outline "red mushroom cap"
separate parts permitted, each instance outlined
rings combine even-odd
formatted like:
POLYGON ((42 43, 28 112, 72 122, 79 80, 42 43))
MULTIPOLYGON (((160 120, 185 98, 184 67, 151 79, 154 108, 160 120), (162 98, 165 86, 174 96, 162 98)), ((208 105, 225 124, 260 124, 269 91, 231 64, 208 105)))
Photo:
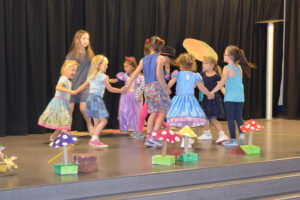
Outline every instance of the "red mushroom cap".
POLYGON ((250 120, 241 126, 240 129, 243 132, 247 132, 259 130, 263 129, 264 127, 252 119, 250 120))
POLYGON ((165 129, 158 131, 154 131, 152 132, 152 136, 156 139, 162 141, 166 141, 170 143, 175 143, 181 141, 182 138, 181 135, 180 135, 176 133, 171 130, 167 129, 165 129))

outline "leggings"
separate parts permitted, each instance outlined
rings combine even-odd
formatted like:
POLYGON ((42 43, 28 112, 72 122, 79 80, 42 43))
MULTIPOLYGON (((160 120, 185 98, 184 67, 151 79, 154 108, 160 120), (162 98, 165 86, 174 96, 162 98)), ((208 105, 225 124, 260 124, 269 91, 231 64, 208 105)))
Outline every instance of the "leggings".
POLYGON ((236 129, 234 121, 235 120, 237 124, 239 131, 239 133, 241 133, 240 126, 243 125, 242 114, 244 102, 224 102, 224 103, 228 125, 229 130, 231 139, 236 139, 236 135, 235 131, 236 129))
MULTIPOLYGON (((142 132, 143 132, 144 125, 146 118, 148 115, 149 114, 148 111, 147 103, 145 102, 140 113, 139 118, 139 131, 142 132)), ((165 128, 167 128, 167 123, 165 122, 164 121, 162 126, 165 128)), ((158 115, 157 113, 156 118, 157 120, 158 115)))

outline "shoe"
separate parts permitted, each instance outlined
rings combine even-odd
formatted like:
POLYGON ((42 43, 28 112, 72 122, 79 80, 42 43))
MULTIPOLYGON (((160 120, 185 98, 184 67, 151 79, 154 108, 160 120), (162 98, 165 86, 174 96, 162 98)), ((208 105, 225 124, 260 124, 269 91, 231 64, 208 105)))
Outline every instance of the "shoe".
POLYGON ((133 131, 130 135, 130 137, 131 137, 135 138, 133 137, 139 132, 133 131))
POLYGON ((147 139, 144 144, 146 147, 155 147, 157 146, 148 140, 150 139, 147 139))
POLYGON ((163 142, 160 141, 156 139, 152 136, 151 137, 150 136, 148 140, 152 143, 156 145, 156 147, 162 147, 163 146, 163 142))
POLYGON ((210 134, 204 133, 196 139, 201 140, 212 140, 212 135, 209 133, 210 134))
POLYGON ((132 137, 135 139, 139 139, 144 138, 144 136, 142 132, 138 132, 132 137))
POLYGON ((235 139, 231 139, 227 141, 222 143, 223 146, 229 147, 233 147, 238 146, 237 140, 235 139))
MULTIPOLYGON (((192 144, 195 142, 192 138, 189 138, 188 148, 192 148, 192 144)), ((181 148, 184 148, 184 138, 182 138, 181 148)))
POLYGON ((244 133, 240 133, 239 138, 239 144, 241 145, 245 145, 246 143, 245 134, 244 133))
POLYGON ((229 138, 225 135, 221 135, 223 136, 219 136, 215 143, 216 144, 222 144, 224 142, 229 140, 229 138))
POLYGON ((88 127, 88 132, 90 136, 93 134, 93 127, 88 127))
POLYGON ((94 148, 106 148, 109 146, 105 144, 98 140, 93 140, 95 141, 90 140, 89 143, 89 145, 93 147, 94 148))

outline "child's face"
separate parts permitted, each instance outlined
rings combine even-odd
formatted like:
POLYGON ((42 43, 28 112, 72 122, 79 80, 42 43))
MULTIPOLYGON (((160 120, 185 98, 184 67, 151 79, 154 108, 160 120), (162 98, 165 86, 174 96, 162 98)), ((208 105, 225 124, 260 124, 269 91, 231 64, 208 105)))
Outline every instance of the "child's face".
POLYGON ((226 49, 224 53, 224 62, 228 63, 230 60, 230 56, 228 50, 226 49))
POLYGON ((80 43, 82 46, 82 47, 86 48, 89 44, 89 34, 85 33, 85 35, 84 33, 80 39, 80 43))
POLYGON ((76 74, 76 67, 75 66, 71 66, 66 69, 64 71, 63 75, 65 76, 69 79, 73 79, 76 74))
POLYGON ((132 67, 129 63, 125 61, 123 64, 124 68, 124 70, 126 73, 130 73, 133 72, 134 68, 135 67, 132 67))
POLYGON ((203 64, 202 68, 203 66, 203 71, 206 72, 212 70, 214 65, 208 61, 206 60, 204 60, 203 64))
POLYGON ((105 62, 103 66, 103 71, 101 72, 106 73, 108 66, 108 62, 105 62))

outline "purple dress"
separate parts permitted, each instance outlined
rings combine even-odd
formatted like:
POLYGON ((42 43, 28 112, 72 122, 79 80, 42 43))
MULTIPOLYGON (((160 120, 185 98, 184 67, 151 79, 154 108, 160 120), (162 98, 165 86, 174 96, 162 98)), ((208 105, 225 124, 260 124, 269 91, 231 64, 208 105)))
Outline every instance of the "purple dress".
MULTIPOLYGON (((128 91, 120 96, 119 109, 118 117, 121 131, 126 131, 130 129, 134 131, 138 131, 139 121, 139 116, 142 106, 142 102, 136 100, 135 97, 135 93, 137 89, 141 83, 145 76, 139 75, 138 76, 135 80, 131 85, 128 91)), ((118 80, 122 81, 126 84, 130 77, 127 73, 121 72, 116 75, 116 76, 118 80)))

